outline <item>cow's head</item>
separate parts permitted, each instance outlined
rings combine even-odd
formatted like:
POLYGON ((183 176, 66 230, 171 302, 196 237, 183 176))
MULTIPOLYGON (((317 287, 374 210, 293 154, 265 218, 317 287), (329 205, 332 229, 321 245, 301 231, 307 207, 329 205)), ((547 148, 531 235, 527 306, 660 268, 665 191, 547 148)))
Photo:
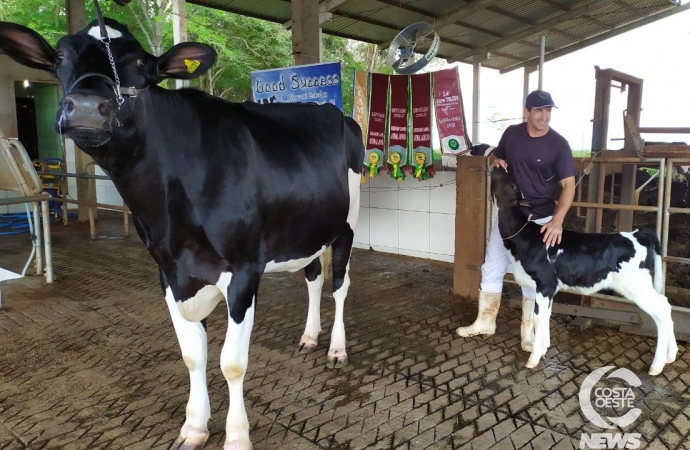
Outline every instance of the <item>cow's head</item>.
POLYGON ((188 42, 178 44, 161 56, 156 57, 146 52, 125 26, 111 19, 105 19, 110 49, 117 74, 116 78, 97 20, 76 34, 62 37, 54 50, 36 31, 17 24, 0 22, 0 49, 20 64, 49 72, 59 79, 65 94, 57 112, 56 129, 72 138, 79 147, 86 150, 94 150, 105 144, 115 136, 130 132, 137 96, 147 94, 142 90, 167 78, 192 79, 206 72, 215 62, 216 52, 210 47, 203 44, 188 42), (118 78, 124 95, 119 99, 116 93, 116 82, 118 78))
POLYGON ((495 167, 491 173, 491 193, 495 200, 499 210, 519 206, 532 209, 532 204, 523 198, 520 190, 512 180, 506 170, 501 167, 495 167))

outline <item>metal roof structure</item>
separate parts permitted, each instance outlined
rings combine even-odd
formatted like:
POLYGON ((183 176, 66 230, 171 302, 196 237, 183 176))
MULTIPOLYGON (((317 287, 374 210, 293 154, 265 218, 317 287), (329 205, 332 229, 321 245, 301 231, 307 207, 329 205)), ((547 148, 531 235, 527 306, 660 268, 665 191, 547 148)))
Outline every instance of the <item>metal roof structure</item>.
MULTIPOLYGON (((475 59, 482 62, 483 67, 497 69, 504 73, 521 67, 538 65, 541 35, 546 37, 545 60, 548 61, 674 14, 690 9, 690 1, 683 4, 678 0, 408 0, 323 0, 318 8, 322 16, 322 28, 324 33, 376 44, 384 50, 400 30, 415 22, 428 22, 433 24, 441 39, 440 48, 436 56, 454 62, 472 63, 475 59)), ((191 3, 289 25, 291 17, 291 0, 187 0, 191 3)), ((418 48, 421 53, 427 48, 418 48)))

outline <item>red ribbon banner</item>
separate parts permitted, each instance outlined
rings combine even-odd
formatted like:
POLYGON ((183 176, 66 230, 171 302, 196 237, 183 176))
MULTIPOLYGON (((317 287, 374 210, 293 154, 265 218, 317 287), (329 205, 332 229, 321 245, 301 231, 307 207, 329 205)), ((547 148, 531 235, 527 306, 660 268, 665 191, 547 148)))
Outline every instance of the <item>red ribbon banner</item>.
POLYGON ((443 154, 456 156, 466 153, 469 149, 465 138, 464 121, 464 116, 462 108, 462 100, 457 69, 453 68, 436 72, 433 73, 435 106, 435 110, 443 154))
POLYGON ((403 180, 402 167, 407 163, 408 121, 408 77, 404 75, 395 75, 390 77, 391 90, 391 94, 389 120, 389 137, 388 158, 387 160, 389 171, 392 177, 399 181, 403 180))
POLYGON ((369 173, 370 178, 378 175, 378 170, 383 164, 383 160, 385 140, 385 132, 388 92, 388 86, 389 76, 382 74, 371 74, 371 91, 369 121, 368 131, 365 149, 365 158, 363 163, 369 173))
POLYGON ((429 166, 433 165, 433 160, 431 152, 431 74, 425 74, 411 75, 412 119, 412 155, 415 159, 414 165, 419 165, 418 160, 421 161, 420 153, 424 155, 424 166, 429 166))

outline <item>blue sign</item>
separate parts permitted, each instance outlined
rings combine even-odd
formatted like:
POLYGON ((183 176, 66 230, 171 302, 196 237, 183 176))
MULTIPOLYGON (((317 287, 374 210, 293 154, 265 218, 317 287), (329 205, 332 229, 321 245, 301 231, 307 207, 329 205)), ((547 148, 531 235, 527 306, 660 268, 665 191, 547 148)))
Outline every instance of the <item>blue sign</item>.
POLYGON ((341 70, 340 62, 325 63, 255 71, 251 72, 254 101, 258 103, 270 103, 311 102, 319 104, 330 103, 342 109, 341 70))

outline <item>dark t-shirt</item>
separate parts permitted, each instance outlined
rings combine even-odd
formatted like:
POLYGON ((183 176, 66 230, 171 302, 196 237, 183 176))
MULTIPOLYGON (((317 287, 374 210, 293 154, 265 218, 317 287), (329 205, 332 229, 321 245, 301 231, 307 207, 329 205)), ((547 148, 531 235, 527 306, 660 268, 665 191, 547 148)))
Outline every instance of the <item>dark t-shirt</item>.
POLYGON ((555 191, 561 180, 577 175, 569 143, 558 133, 551 128, 544 136, 534 138, 528 135, 526 123, 520 123, 507 128, 494 152, 495 156, 508 161, 508 172, 521 191, 524 198, 534 206, 530 212, 535 219, 551 216, 555 210, 555 191))

